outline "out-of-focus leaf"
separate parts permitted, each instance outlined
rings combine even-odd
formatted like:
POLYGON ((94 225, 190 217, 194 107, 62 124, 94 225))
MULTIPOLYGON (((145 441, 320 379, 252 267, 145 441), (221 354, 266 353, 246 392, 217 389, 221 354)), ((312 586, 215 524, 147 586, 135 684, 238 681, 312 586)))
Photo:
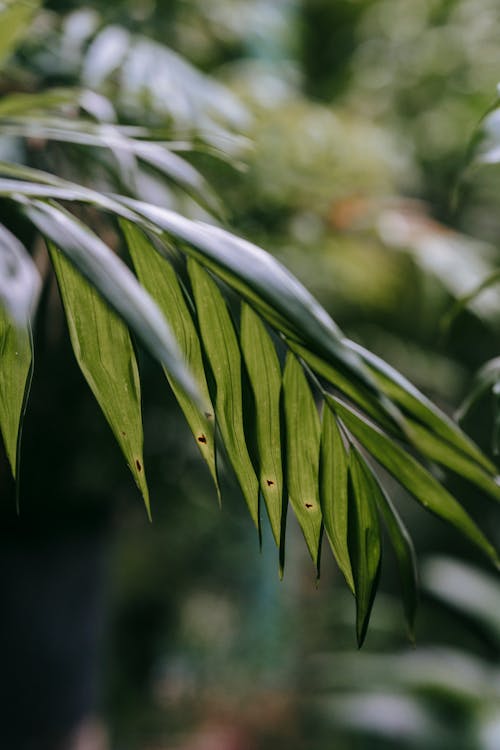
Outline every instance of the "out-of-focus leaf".
MULTIPOLYGON (((186 190, 195 198, 201 199, 204 204, 218 214, 222 213, 220 203, 203 177, 189 162, 168 148, 168 143, 156 142, 131 138, 124 130, 110 123, 97 124, 83 120, 77 121, 70 121, 37 118, 33 117, 17 118, 10 116, 0 122, 0 134, 30 138, 39 138, 97 148, 109 149, 117 153, 121 152, 129 153, 160 172, 186 190)), ((0 118, 3 116, 0 104, 0 118)))
POLYGON ((213 373, 216 386, 215 406, 217 425, 221 434, 227 454, 235 473, 256 527, 259 528, 259 485, 247 447, 243 418, 241 356, 233 324, 225 301, 217 286, 207 273, 196 261, 189 259, 188 266, 197 312, 199 327, 203 344, 213 373))
POLYGON ((22 423, 30 388, 32 369, 32 349, 31 336, 28 329, 15 326, 0 305, 0 430, 2 434, 6 453, 14 478, 18 476, 22 423))
POLYGON ((149 350, 168 370, 170 374, 189 396, 200 401, 199 393, 195 382, 188 370, 174 338, 163 315, 154 301, 124 264, 91 230, 62 208, 37 201, 33 201, 25 205, 24 212, 37 228, 65 254, 78 269, 96 288, 105 299, 134 331, 149 350))
POLYGON ((466 294, 462 296, 454 302, 450 309, 441 321, 441 329, 445 332, 447 332, 456 318, 468 304, 478 297, 482 292, 496 285, 500 282, 500 270, 496 270, 474 287, 466 294))
POLYGON ((348 455, 345 447, 333 412, 326 407, 323 412, 321 439, 320 470, 320 497, 324 526, 334 554, 336 561, 350 588, 354 592, 354 584, 348 546, 348 455))
POLYGON ((41 283, 39 273, 25 248, 13 234, 0 224, 0 307, 4 307, 14 322, 22 329, 26 327, 37 304, 41 283))
POLYGON ((291 505, 304 534, 305 539, 314 564, 318 566, 319 551, 322 525, 322 518, 319 489, 320 421, 316 405, 302 368, 295 356, 289 352, 287 356, 283 377, 284 410, 286 421, 286 462, 287 482, 291 505))
POLYGON ((283 479, 280 410, 281 385, 282 381, 281 371, 276 351, 271 339, 258 315, 248 306, 244 304, 242 308, 241 321, 241 348, 253 392, 255 405, 256 436, 258 452, 260 488, 265 501, 274 537, 279 547, 281 534, 284 484, 283 479))
POLYGON ((117 315, 110 309, 95 290, 53 244, 49 242, 49 251, 56 275, 66 316, 71 341, 77 362, 105 416, 122 451, 137 484, 143 496, 147 511, 150 516, 149 494, 144 472, 142 419, 141 414, 140 383, 136 360, 127 328, 117 315))
POLYGON ((371 472, 356 449, 352 447, 350 453, 350 472, 352 491, 352 497, 349 527, 349 538, 350 556, 355 588, 357 614, 356 619, 356 627, 358 646, 361 647, 364 641, 379 578, 381 555, 380 529, 375 504, 375 499, 378 489, 371 472))
POLYGON ((359 354, 368 367, 381 390, 405 411, 421 422, 437 435, 446 440, 453 446, 464 453, 481 466, 488 472, 495 474, 496 470, 495 466, 449 417, 428 399, 412 384, 396 370, 377 356, 352 341, 347 341, 347 346, 359 354))
POLYGON ((497 101, 496 105, 481 121, 474 135, 469 152, 468 157, 469 162, 473 164, 498 164, 500 161, 500 108, 497 101))
POLYGON ((3 0, 0 9, 0 66, 4 61, 14 50, 19 41, 26 33, 29 27, 29 24, 40 4, 39 0, 3 0))
POLYGON ((464 454, 453 447, 447 442, 441 439, 420 424, 412 420, 408 420, 410 425, 412 442, 421 454, 451 470, 475 484, 495 499, 500 500, 500 489, 499 478, 485 472, 483 468, 464 454))
POLYGON ((7 118, 16 117, 40 111, 46 113, 48 110, 56 108, 66 104, 78 104, 79 96, 78 90, 69 88, 56 88, 34 93, 16 93, 5 95, 0 101, 0 118, 7 118))
POLYGON ((373 483, 376 488, 373 493, 382 516, 398 562, 404 609, 410 639, 414 642, 414 626, 418 600, 417 581, 417 571, 416 558, 413 543, 396 509, 374 475, 372 477, 373 483))
POLYGON ((495 549, 468 514, 458 502, 433 476, 408 453, 378 428, 334 397, 326 395, 327 401, 349 430, 374 457, 382 465, 426 508, 458 529, 484 552, 498 566, 499 558, 495 549))
POLYGON ((184 390, 176 385, 165 368, 165 373, 194 436, 198 447, 207 464, 215 484, 220 500, 220 492, 217 478, 214 425, 214 411, 209 395, 198 334, 175 272, 171 265, 166 259, 162 258, 143 232, 129 222, 121 221, 121 225, 136 272, 141 283, 154 299, 168 320, 186 362, 198 385, 199 391, 206 406, 205 411, 200 411, 197 404, 185 394, 184 390))
POLYGON ((474 377, 472 384, 467 395, 457 411, 456 415, 457 419, 463 419, 469 411, 486 392, 490 391, 496 383, 500 381, 500 357, 496 357, 485 363, 478 371, 474 377))

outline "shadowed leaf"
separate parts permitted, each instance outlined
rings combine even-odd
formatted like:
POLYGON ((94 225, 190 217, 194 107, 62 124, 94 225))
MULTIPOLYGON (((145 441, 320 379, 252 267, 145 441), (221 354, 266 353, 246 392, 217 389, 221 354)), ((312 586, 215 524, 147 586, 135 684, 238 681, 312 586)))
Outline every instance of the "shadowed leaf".
POLYGON ((381 556, 380 530, 375 503, 375 498, 378 488, 368 467, 356 448, 352 447, 350 453, 350 461, 349 466, 352 490, 351 494, 349 532, 349 546, 356 598, 356 629, 358 646, 361 647, 365 638, 379 577, 381 556))
POLYGON ((0 305, 0 307, 0 386, 0 427, 7 456, 14 477, 18 478, 18 471, 23 417, 30 387, 32 370, 32 345, 30 333, 27 328, 23 329, 14 325, 0 305))
POLYGON ((242 308, 241 321, 241 347, 251 386, 254 394, 257 444, 259 457, 259 472, 260 488, 265 502, 276 544, 280 545, 283 505, 284 484, 283 479, 280 410, 281 384, 281 370, 274 345, 261 320, 251 308, 244 304, 242 308))
POLYGON ((147 511, 150 516, 149 494, 144 472, 143 441, 139 374, 134 353, 127 328, 120 319, 105 303, 96 291, 51 242, 49 248, 60 291, 74 353, 81 370, 103 412, 124 455, 136 482, 143 496, 147 511))
POLYGON ((337 563, 350 588, 354 592, 354 584, 348 546, 348 456, 334 414, 326 407, 323 411, 321 442, 320 481, 320 497, 324 526, 337 563))
POLYGON ((216 422, 221 434, 227 454, 235 473, 256 527, 259 528, 259 485, 247 447, 244 428, 241 373, 241 356, 233 324, 225 301, 217 286, 204 269, 191 258, 188 262, 188 270, 191 281, 202 341, 214 376, 216 387, 215 409, 216 413, 216 422))
POLYGON ((165 368, 165 373, 193 434, 197 445, 210 470, 220 501, 220 495, 216 467, 214 418, 214 409, 211 403, 207 384, 198 334, 179 283, 176 272, 168 261, 162 257, 143 233, 129 222, 121 221, 121 225, 138 278, 159 306, 169 323, 188 366, 196 381, 202 398, 205 404, 205 410, 201 411, 196 403, 186 395, 183 389, 177 386, 165 368))
POLYGON ((318 567, 319 548, 321 536, 322 519, 319 490, 320 421, 316 405, 302 368, 295 356, 288 352, 283 377, 284 410, 286 419, 287 484, 292 507, 303 532, 310 553, 314 563, 318 567))

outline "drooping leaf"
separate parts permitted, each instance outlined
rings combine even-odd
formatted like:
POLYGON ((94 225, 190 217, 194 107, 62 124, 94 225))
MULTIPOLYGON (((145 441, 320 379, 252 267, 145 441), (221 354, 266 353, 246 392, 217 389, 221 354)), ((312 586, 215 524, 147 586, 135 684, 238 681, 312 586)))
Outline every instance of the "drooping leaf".
POLYGON ((74 353, 80 368, 111 428, 144 499, 147 511, 150 516, 149 494, 144 470, 140 383, 136 360, 127 328, 117 315, 110 309, 96 291, 53 244, 49 242, 49 250, 60 291, 74 353))
POLYGON ((354 581, 356 600, 356 629, 358 646, 361 647, 365 638, 372 607, 376 592, 380 570, 381 552, 380 530, 375 503, 375 497, 377 486, 369 469, 355 447, 351 447, 349 466, 352 490, 350 507, 349 538, 350 556, 354 581))
POLYGON ((9 136, 20 136, 28 138, 40 138, 54 141, 110 150, 117 153, 122 152, 130 154, 159 172, 177 184, 217 214, 223 213, 220 204, 210 187, 199 171, 180 155, 170 150, 167 142, 156 142, 130 137, 129 132, 111 123, 96 123, 84 120, 62 120, 29 116, 25 117, 16 117, 15 112, 11 114, 7 111, 4 116, 0 105, 0 133, 9 136))
POLYGON ((13 234, 0 224, 0 307, 4 307, 14 322, 22 329, 26 327, 37 304, 41 285, 40 277, 35 265, 25 248, 13 234))
POLYGON ((411 383, 395 369, 375 355, 359 345, 351 341, 346 341, 346 345, 360 356, 368 367, 381 390, 393 401, 409 414, 425 425, 432 431, 480 465, 488 472, 495 474, 497 469, 482 452, 462 431, 459 426, 426 397, 411 383))
POLYGON ((496 550, 457 500, 412 456, 378 428, 334 397, 327 395, 326 400, 350 431, 381 465, 385 467, 423 506, 455 527, 475 544, 497 565, 500 563, 496 550))
POLYGON ((290 502, 303 533, 314 564, 318 566, 319 549, 321 537, 322 519, 319 488, 320 421, 316 404, 302 368, 295 356, 289 352, 286 360, 283 377, 284 410, 286 421, 286 454, 287 460, 286 471, 290 502))
POLYGON ((258 315, 248 306, 243 303, 241 318, 241 348, 254 396, 257 446, 258 450, 260 487, 267 509, 275 541, 279 546, 281 542, 284 483, 282 460, 280 409, 281 385, 282 381, 281 370, 276 351, 271 339, 258 315))
POLYGON ((194 260, 188 259, 188 270, 192 286, 202 340, 213 374, 216 386, 215 412, 217 425, 222 437, 227 454, 237 478, 255 525, 259 529, 259 485, 248 450, 245 433, 243 416, 241 356, 233 324, 225 301, 217 286, 206 271, 194 260))
POLYGON ((345 395, 358 405, 384 428, 403 437, 405 433, 400 429, 404 421, 403 415, 397 413, 396 406, 391 411, 381 406, 378 396, 361 383, 353 382, 353 379, 334 367, 323 359, 310 351, 306 347, 291 341, 287 341, 288 347, 304 360, 316 374, 323 378, 330 384, 342 391, 345 395))
POLYGON ((500 501, 500 489, 499 478, 493 476, 462 452, 457 450, 447 442, 443 440, 418 423, 412 420, 408 420, 413 444, 424 456, 442 465, 468 480, 496 499, 500 501))
POLYGON ((441 322, 441 328, 445 333, 449 330, 452 324, 461 312, 466 308, 468 304, 474 300, 484 291, 496 285, 500 282, 500 270, 495 270, 467 293, 457 299, 443 318, 441 322))
POLYGON ((475 375, 468 393, 464 400, 457 411, 456 415, 457 419, 462 420, 470 410, 485 393, 492 389, 495 384, 500 381, 500 357, 496 357, 485 363, 478 371, 475 375))
POLYGON ((213 271, 252 304, 264 318, 274 326, 336 363, 341 363, 347 372, 371 389, 377 391, 372 379, 358 354, 346 346, 339 329, 324 309, 295 277, 272 256, 259 247, 224 230, 202 222, 192 221, 172 211, 131 199, 115 196, 128 207, 162 229, 168 234, 186 243, 183 249, 213 271))
POLYGON ((339 428, 333 412, 326 407, 323 412, 321 439, 320 477, 320 497, 324 526, 337 563, 346 580, 347 584, 354 593, 354 584, 348 546, 348 455, 343 443, 339 428))
POLYGON ((16 117, 40 111, 44 112, 61 106, 67 104, 78 104, 79 93, 77 89, 67 88, 56 88, 40 91, 42 92, 14 93, 6 95, 0 100, 0 119, 8 117, 16 117))
POLYGON ((201 411, 193 400, 187 396, 182 388, 178 387, 165 368, 165 373, 196 441, 198 447, 207 464, 215 484, 220 500, 220 492, 217 478, 214 427, 214 410, 211 402, 207 384, 198 334, 183 294, 176 274, 171 264, 157 252, 143 232, 129 222, 121 221, 120 225, 124 234, 133 263, 139 279, 163 312, 171 327, 186 362, 198 385, 199 391, 206 406, 205 411, 201 411))
POLYGON ((134 331, 146 347, 168 370, 170 374, 191 398, 200 399, 197 386, 187 368, 173 336, 164 317, 156 304, 121 260, 86 226, 60 207, 33 200, 24 207, 24 212, 37 228, 62 251, 134 331))
POLYGON ((410 639, 414 642, 414 626, 418 600, 417 581, 417 569, 415 552, 413 543, 396 509, 387 494, 372 472, 373 488, 373 495, 380 511, 398 562, 404 610, 410 639))
POLYGON ((31 336, 28 328, 19 328, 9 318, 0 305, 0 430, 2 435, 6 453, 14 477, 18 478, 18 473, 22 427, 22 423, 29 393, 32 371, 32 347, 31 336))
POLYGON ((0 10, 0 65, 5 62, 6 58, 14 51, 16 46, 20 40, 26 33, 29 27, 29 24, 40 4, 39 0, 3 0, 0 10))

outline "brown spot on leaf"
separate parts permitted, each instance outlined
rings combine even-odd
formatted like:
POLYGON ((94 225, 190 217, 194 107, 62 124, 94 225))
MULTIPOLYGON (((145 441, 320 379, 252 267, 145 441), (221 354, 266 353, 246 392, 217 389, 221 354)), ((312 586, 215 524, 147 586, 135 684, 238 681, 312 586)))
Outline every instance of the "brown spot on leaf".
POLYGON ((267 482, 267 486, 269 487, 274 485, 274 482, 272 480, 268 479, 267 482))
POLYGON ((313 506, 313 504, 311 503, 305 503, 305 507, 308 509, 311 509, 313 506))
POLYGON ((207 419, 211 419, 213 417, 212 413, 208 412, 205 412, 205 416, 207 419))
POLYGON ((137 458, 135 462, 138 471, 140 472, 142 471, 142 467, 141 463, 137 458))
POLYGON ((206 436, 203 434, 198 437, 198 441, 203 444, 206 444, 207 442, 206 436))

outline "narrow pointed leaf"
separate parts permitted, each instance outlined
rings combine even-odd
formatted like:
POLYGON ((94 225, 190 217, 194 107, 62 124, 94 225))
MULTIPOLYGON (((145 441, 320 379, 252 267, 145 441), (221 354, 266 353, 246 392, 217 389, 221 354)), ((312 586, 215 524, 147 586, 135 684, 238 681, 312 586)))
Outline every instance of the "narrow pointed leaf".
POLYGON ((413 543, 395 507, 373 473, 372 477, 374 489, 373 493, 377 504, 380 511, 398 562, 404 610, 410 639, 414 642, 414 628, 418 599, 416 558, 413 543))
POLYGON ((216 398, 215 402, 216 422, 221 434, 227 454, 235 473, 255 525, 259 529, 259 485, 247 447, 243 417, 241 356, 233 324, 225 301, 216 284, 199 264, 190 259, 188 263, 188 270, 192 286, 202 341, 214 376, 216 387, 216 398))
POLYGON ((216 465, 214 424, 214 411, 209 395, 198 334, 175 272, 171 264, 157 252, 145 235, 130 222, 121 221, 120 225, 125 236, 130 254, 139 280, 159 306, 169 323, 188 366, 196 381, 202 398, 207 407, 202 412, 196 403, 178 386, 165 368, 165 373, 196 441, 197 446, 207 464, 215 484, 220 500, 220 493, 217 476, 216 465))
POLYGON ((372 475, 358 451, 353 447, 350 452, 350 474, 352 491, 351 516, 349 533, 350 545, 350 555, 354 580, 356 600, 356 629, 358 646, 361 647, 365 638, 379 577, 381 556, 381 548, 380 531, 375 502, 375 496, 376 486, 372 475))
POLYGON ((322 355, 343 366, 354 377, 376 392, 374 383, 359 355, 345 344, 340 330, 324 309, 295 277, 271 255, 255 245, 224 230, 205 223, 192 221, 172 211, 138 201, 115 196, 127 206, 171 235, 187 243, 183 249, 195 257, 248 300, 255 304, 261 314, 281 331, 281 322, 285 323, 285 331, 296 338, 302 339, 305 344, 314 348, 322 355))
POLYGON ((378 428, 337 399, 327 395, 326 400, 350 431, 381 465, 385 467, 423 506, 454 526, 475 544, 497 565, 500 563, 496 550, 461 505, 432 475, 408 453, 378 428))
POLYGON ((56 206, 37 201, 28 203, 24 209, 27 216, 44 235, 60 249, 134 331, 151 353, 156 358, 167 368, 170 374, 189 396, 195 399, 200 399, 197 386, 187 368, 173 336, 163 315, 156 304, 121 260, 87 227, 66 211, 56 206))
POLYGON ((109 149, 117 153, 122 152, 130 154, 158 171, 187 191, 196 199, 200 199, 212 210, 220 214, 221 208, 218 200, 201 174, 191 164, 178 154, 169 150, 167 143, 130 138, 123 129, 109 123, 96 124, 87 120, 69 121, 28 117, 15 117, 16 111, 3 113, 0 104, 0 128, 0 132, 5 135, 44 139, 96 148, 109 149))
POLYGON ((451 445, 460 450, 489 472, 495 474, 496 470, 494 465, 470 439, 462 431, 459 426, 426 397, 402 375, 388 364, 375 355, 352 341, 347 341, 348 347, 359 354, 369 368, 380 389, 393 401, 439 436, 448 441, 451 445))
POLYGON ((495 386, 500 380, 500 356, 490 360, 483 365, 475 375, 470 389, 467 395, 457 411, 456 415, 458 419, 463 419, 469 411, 484 394, 495 386))
POLYGON ((78 104, 79 94, 78 90, 69 88, 55 88, 33 93, 15 93, 4 96, 0 101, 0 118, 15 117, 32 113, 38 111, 46 112, 50 110, 65 104, 78 104))
POLYGON ((499 478, 488 473, 480 466, 466 455, 452 447, 448 442, 441 439, 420 424, 412 420, 408 420, 410 427, 410 433, 413 445, 426 457, 444 466, 473 483, 494 498, 500 501, 500 489, 499 478))
POLYGON ((259 463, 259 474, 260 488, 265 502, 276 544, 280 545, 283 508, 283 499, 284 485, 283 476, 280 413, 280 403, 282 376, 277 354, 271 339, 258 315, 248 306, 243 304, 241 318, 241 348, 253 392, 255 405, 256 434, 259 463))
POLYGON ((333 412, 326 407, 323 412, 321 439, 320 477, 320 499, 324 525, 336 561, 350 589, 354 592, 354 584, 348 546, 348 456, 333 412))
POLYGON ((14 477, 18 478, 18 470, 23 417, 29 393, 32 371, 32 345, 30 333, 27 328, 20 328, 11 321, 0 305, 0 428, 7 457, 14 477))
POLYGON ((381 425, 385 429, 398 435, 404 437, 405 433, 400 427, 405 423, 402 414, 398 413, 395 406, 391 411, 381 405, 379 395, 365 387, 362 383, 358 383, 338 369, 300 344, 287 340, 288 347, 304 360, 316 374, 323 378, 330 384, 341 391, 381 425))
POLYGON ((14 322, 22 329, 26 327, 37 304, 41 285, 40 277, 35 265, 25 248, 13 234, 0 224, 0 307, 4 307, 14 322))
POLYGON ((0 65, 13 52, 17 44, 27 31, 31 20, 36 10, 39 8, 40 4, 37 0, 3 0, 0 10, 0 65))
POLYGON ((143 438, 139 376, 135 356, 127 328, 120 319, 106 304, 95 290, 62 254, 50 243, 49 249, 60 291, 74 353, 81 370, 91 389, 124 455, 136 482, 143 496, 148 514, 150 514, 148 487, 145 478, 143 452, 143 438))
POLYGON ((287 481, 291 505, 303 532, 310 553, 314 563, 318 566, 319 547, 321 538, 322 518, 319 491, 320 421, 316 405, 302 368, 295 356, 288 352, 283 377, 284 410, 286 421, 287 481))

